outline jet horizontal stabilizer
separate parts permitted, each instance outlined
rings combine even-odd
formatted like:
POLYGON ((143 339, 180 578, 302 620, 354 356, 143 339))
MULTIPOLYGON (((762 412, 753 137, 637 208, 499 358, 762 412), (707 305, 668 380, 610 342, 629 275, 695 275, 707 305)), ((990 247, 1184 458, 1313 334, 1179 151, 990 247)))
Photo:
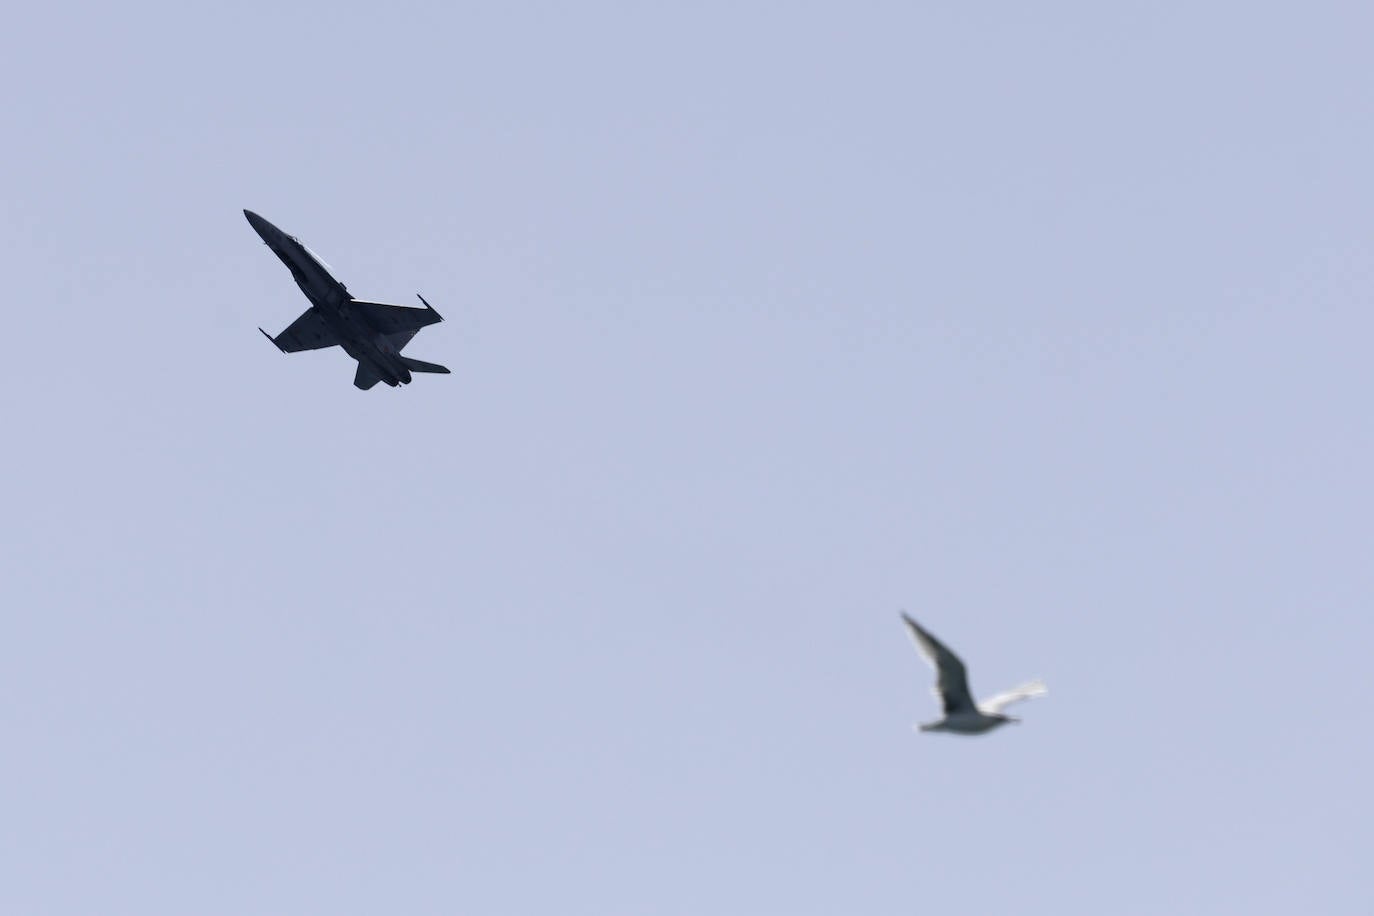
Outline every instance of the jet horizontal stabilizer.
POLYGON ((423 361, 402 355, 398 355, 397 359, 412 372, 443 374, 450 374, 450 370, 444 366, 423 361))
POLYGON ((369 367, 360 362, 358 365, 355 375, 354 385, 361 390, 368 390, 374 386, 382 379, 369 367))

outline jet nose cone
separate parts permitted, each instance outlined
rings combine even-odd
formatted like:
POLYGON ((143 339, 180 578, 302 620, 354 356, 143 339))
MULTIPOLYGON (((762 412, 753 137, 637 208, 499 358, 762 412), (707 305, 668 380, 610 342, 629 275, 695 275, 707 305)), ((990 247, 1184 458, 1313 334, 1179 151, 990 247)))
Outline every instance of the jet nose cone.
POLYGON ((247 220, 257 233, 266 241, 270 241, 271 238, 277 234, 275 227, 269 222, 251 210, 246 209, 243 211, 247 220))

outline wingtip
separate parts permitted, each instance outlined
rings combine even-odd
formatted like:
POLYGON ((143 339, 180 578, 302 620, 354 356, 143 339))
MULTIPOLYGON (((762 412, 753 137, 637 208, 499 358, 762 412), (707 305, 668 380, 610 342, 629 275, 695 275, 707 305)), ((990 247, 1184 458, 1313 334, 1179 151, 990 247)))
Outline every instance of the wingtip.
POLYGON ((437 317, 439 321, 444 321, 443 316, 431 305, 428 302, 423 296, 417 293, 417 296, 425 307, 437 317))

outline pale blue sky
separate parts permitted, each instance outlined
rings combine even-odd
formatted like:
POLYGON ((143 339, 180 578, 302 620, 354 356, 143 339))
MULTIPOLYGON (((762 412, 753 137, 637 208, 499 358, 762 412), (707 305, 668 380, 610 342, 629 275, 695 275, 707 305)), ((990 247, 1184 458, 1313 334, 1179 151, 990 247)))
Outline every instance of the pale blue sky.
POLYGON ((219 5, 134 4, 25 6, 0 37, 8 130, 0 251, 10 301, 0 568, 0 909, 4 914, 683 914, 1365 914, 1374 900, 1368 647, 1374 640, 1374 427, 1369 419, 1374 325, 1374 106, 1367 4, 940 4, 219 5), (284 328, 307 303, 240 214, 247 206, 305 240, 361 298, 407 303, 421 290, 447 318, 408 349, 455 372, 362 394, 338 350, 282 357, 255 330, 284 328), (1020 708, 1027 722, 973 741, 910 731, 936 713, 928 672, 899 624, 903 607, 967 657, 980 694, 1043 675, 1052 696, 1020 708))

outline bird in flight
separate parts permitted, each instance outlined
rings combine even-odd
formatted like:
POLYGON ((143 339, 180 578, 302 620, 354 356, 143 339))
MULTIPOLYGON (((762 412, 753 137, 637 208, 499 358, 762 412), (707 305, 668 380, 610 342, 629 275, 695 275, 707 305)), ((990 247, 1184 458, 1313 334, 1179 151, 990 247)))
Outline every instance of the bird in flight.
POLYGON ((937 671, 937 682, 935 692, 942 702, 944 717, 940 720, 919 725, 920 731, 943 731, 967 735, 982 734, 1008 722, 1020 722, 1017 718, 1002 714, 1001 709, 1014 702, 1047 694, 1046 684, 1037 679, 977 703, 971 698, 965 666, 957 656, 904 612, 902 617, 920 651, 937 671))

